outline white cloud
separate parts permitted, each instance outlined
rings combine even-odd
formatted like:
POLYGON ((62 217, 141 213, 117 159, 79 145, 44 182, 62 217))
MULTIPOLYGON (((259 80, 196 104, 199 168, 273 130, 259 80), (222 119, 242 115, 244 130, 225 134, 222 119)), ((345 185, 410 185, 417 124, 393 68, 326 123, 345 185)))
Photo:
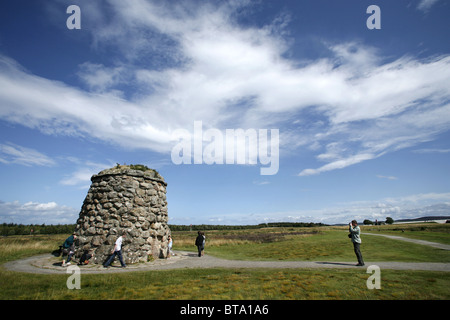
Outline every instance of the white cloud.
POLYGON ((378 178, 386 179, 391 180, 398 180, 398 178, 394 176, 387 176, 381 175, 377 175, 378 178))
POLYGON ((236 18, 240 10, 250 2, 228 2, 218 5, 181 2, 172 5, 136 0, 109 2, 107 10, 89 1, 85 17, 93 26, 94 47, 118 48, 121 63, 100 64, 87 61, 81 65, 78 74, 90 91, 85 91, 31 74, 6 57, 0 55, 0 117, 52 134, 85 135, 131 148, 142 148, 168 154, 172 147, 171 133, 178 128, 191 130, 195 120, 202 120, 205 126, 219 128, 280 128, 280 148, 303 147, 309 151, 317 152, 318 168, 301 169, 300 176, 315 174, 343 168, 382 156, 387 153, 431 140, 450 127, 450 88, 450 56, 433 57, 425 60, 408 57, 387 60, 379 50, 356 42, 344 43, 323 43, 328 47, 327 57, 307 62, 285 57, 290 43, 284 37, 289 17, 279 16, 271 23, 261 28, 238 25, 236 18), (124 82, 133 84, 132 88, 119 88, 124 82), (303 120, 294 129, 290 124, 299 119, 303 120), (313 126, 302 125, 309 122, 318 124, 313 126), (333 144, 339 143, 335 149, 330 149, 333 144))
POLYGON ((253 181, 254 186, 255 185, 261 186, 263 185, 267 185, 271 183, 268 181, 253 181))
MULTIPOLYGON (((269 222, 310 222, 330 224, 337 224, 348 223, 354 219, 361 223, 366 219, 373 221, 385 221, 386 217, 391 217, 395 220, 417 218, 425 216, 448 216, 450 208, 450 193, 430 193, 426 194, 415 194, 403 197, 393 198, 388 198, 372 201, 356 201, 336 204, 335 206, 326 208, 306 210, 270 212, 258 212, 250 214, 246 214, 236 213, 227 215, 211 216, 211 224, 215 223, 237 225, 250 225, 269 222)), ((195 224, 195 221, 188 222, 195 224)))
POLYGON ((427 205, 435 204, 437 202, 443 202, 450 203, 450 193, 423 193, 421 194, 415 194, 403 197, 391 198, 386 198, 385 201, 391 204, 400 204, 404 206, 415 206, 420 203, 420 204, 427 205))
POLYGON ((52 159, 45 155, 33 149, 21 146, 11 143, 5 144, 0 144, 0 162, 5 163, 14 163, 23 165, 28 166, 35 166, 33 165, 42 166, 52 166, 56 164, 52 159))
POLYGON ((0 117, 9 121, 19 123, 28 127, 35 128, 49 134, 59 134, 79 136, 87 135, 108 142, 114 142, 124 146, 139 148, 152 148, 160 151, 168 149, 166 145, 170 140, 170 134, 159 130, 147 120, 156 118, 150 117, 137 105, 119 98, 111 94, 96 94, 85 92, 68 86, 60 82, 49 80, 27 73, 6 57, 0 55, 0 100, 2 104, 0 111, 0 117), (27 92, 26 96, 23 92, 27 92))
POLYGON ((358 154, 353 156, 331 162, 317 169, 304 169, 297 175, 302 176, 306 176, 313 175, 333 170, 340 169, 368 160, 375 158, 376 156, 372 154, 358 154))
POLYGON ((421 0, 417 7, 420 10, 426 12, 436 3, 440 0, 421 0))
POLYGON ((43 203, 29 202, 22 204, 18 201, 10 202, 4 202, 0 201, 0 221, 8 223, 25 224, 72 224, 78 217, 78 211, 72 208, 65 206, 61 206, 54 202, 43 203))
MULTIPOLYGON (((119 84, 125 82, 126 79, 123 79, 124 73, 123 67, 116 67, 112 68, 106 67, 101 64, 94 64, 89 62, 85 62, 79 66, 80 70, 78 73, 79 76, 82 80, 88 87, 92 91, 101 93, 107 91, 111 92, 114 87, 119 84)), ((117 94, 120 96, 122 92, 116 90, 117 94)))
POLYGON ((414 153, 450 153, 450 149, 446 149, 432 148, 423 148, 425 149, 421 149, 413 150, 414 153))
POLYGON ((106 168, 114 167, 113 163, 104 164, 106 163, 97 163, 88 161, 81 164, 79 164, 77 169, 71 173, 67 175, 61 180, 60 179, 60 184, 68 186, 79 186, 84 189, 84 188, 88 189, 90 185, 92 175, 96 174, 105 169, 106 168))

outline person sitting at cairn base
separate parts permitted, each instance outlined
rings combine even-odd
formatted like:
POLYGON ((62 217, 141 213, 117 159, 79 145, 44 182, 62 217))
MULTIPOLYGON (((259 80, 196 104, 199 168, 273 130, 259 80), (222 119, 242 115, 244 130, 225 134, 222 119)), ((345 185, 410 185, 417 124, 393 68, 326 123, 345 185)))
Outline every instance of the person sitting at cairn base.
POLYGON ((72 257, 75 253, 75 243, 77 239, 77 236, 74 231, 74 233, 66 239, 61 248, 62 248, 62 254, 63 258, 66 254, 67 255, 67 259, 62 261, 62 267, 70 266, 72 257))
POLYGON ((90 261, 91 258, 95 255, 93 249, 88 249, 90 250, 85 250, 79 261, 78 265, 87 265, 90 261))
POLYGON ((121 264, 122 268, 126 268, 126 266, 123 260, 122 253, 122 246, 123 238, 126 237, 126 233, 124 232, 122 232, 121 236, 116 240, 114 248, 111 253, 112 254, 111 256, 104 265, 105 268, 108 268, 109 266, 115 258, 116 256, 117 255, 121 264))

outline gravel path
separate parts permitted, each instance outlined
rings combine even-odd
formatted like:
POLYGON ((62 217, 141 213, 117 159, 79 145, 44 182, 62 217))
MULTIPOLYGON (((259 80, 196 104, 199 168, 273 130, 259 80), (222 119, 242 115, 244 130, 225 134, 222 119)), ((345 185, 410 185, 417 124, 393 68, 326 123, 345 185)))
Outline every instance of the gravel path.
MULTIPOLYGON (((151 262, 131 265, 126 268, 120 268, 117 262, 107 269, 103 268, 103 266, 95 265, 80 266, 81 272, 85 274, 124 272, 140 271, 163 270, 190 268, 296 268, 300 269, 323 268, 366 268, 370 265, 377 265, 382 269, 405 270, 450 271, 450 263, 422 263, 400 262, 366 262, 366 267, 356 267, 355 263, 347 262, 305 261, 246 261, 221 259, 207 255, 199 258, 195 253, 189 252, 182 252, 178 251, 176 256, 174 256, 169 259, 162 259, 151 262)), ((50 274, 63 274, 67 273, 67 268, 61 267, 61 259, 55 257, 50 254, 45 254, 5 263, 4 267, 8 270, 31 273, 50 274)))
MULTIPOLYGON (((107 269, 100 265, 92 265, 80 266, 81 272, 85 274, 124 272, 179 269, 188 268, 296 268, 300 269, 321 268, 366 268, 371 265, 378 265, 381 269, 408 270, 450 271, 450 263, 427 263, 399 262, 366 262, 366 267, 355 267, 356 263, 346 262, 304 261, 252 261, 230 260, 222 259, 206 255, 202 257, 198 257, 196 253, 184 251, 177 251, 176 255, 168 259, 160 259, 150 262, 131 265, 126 268, 120 268, 117 262, 107 269)), ((19 260, 8 262, 3 265, 7 270, 22 272, 45 274, 63 274, 67 273, 67 268, 61 266, 61 258, 57 258, 48 253, 19 260)), ((431 242, 381 234, 374 234, 364 233, 367 235, 384 236, 396 240, 406 241, 434 247, 445 250, 450 250, 450 246, 448 245, 431 242)))
POLYGON ((386 237, 395 240, 399 240, 418 244, 425 245, 445 250, 450 250, 450 245, 443 244, 439 243, 420 240, 408 238, 397 236, 381 234, 365 233, 362 234, 365 235, 370 235, 386 237))

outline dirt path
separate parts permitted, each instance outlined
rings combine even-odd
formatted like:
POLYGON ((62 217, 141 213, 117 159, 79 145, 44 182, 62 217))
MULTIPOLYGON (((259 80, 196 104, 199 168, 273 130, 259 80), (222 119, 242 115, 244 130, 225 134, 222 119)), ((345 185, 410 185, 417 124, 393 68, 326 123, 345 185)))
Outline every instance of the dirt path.
MULTIPOLYGON (((80 266, 81 272, 85 274, 124 272, 179 269, 188 268, 296 268, 300 269, 321 268, 361 268, 355 266, 355 263, 345 262, 307 261, 249 261, 221 259, 207 255, 199 258, 196 253, 184 251, 178 251, 176 256, 166 259, 160 259, 150 262, 131 265, 126 268, 120 268, 117 264, 107 269, 100 265, 94 265, 80 266)), ((21 272, 47 274, 63 274, 67 273, 67 268, 61 267, 61 258, 57 258, 49 254, 46 254, 9 262, 3 265, 8 270, 21 272)), ((381 269, 408 270, 450 271, 450 263, 436 263, 388 262, 366 262, 366 266, 362 268, 366 268, 370 265, 378 265, 381 269)), ((450 245, 389 235, 380 234, 364 233, 364 235, 383 236, 394 240, 405 241, 438 248, 445 250, 450 250, 450 245)))
MULTIPOLYGON (((296 268, 300 269, 321 268, 361 268, 365 269, 370 265, 378 265, 381 269, 408 270, 450 271, 450 263, 421 263, 399 262, 366 262, 366 267, 356 267, 355 263, 347 262, 305 261, 250 261, 230 260, 222 259, 206 255, 202 257, 198 257, 195 253, 182 251, 178 251, 176 256, 166 259, 162 259, 151 262, 131 265, 126 268, 121 268, 117 265, 111 267, 106 270, 103 266, 95 265, 80 266, 81 272, 87 274, 124 272, 162 270, 190 268, 296 268)), ((9 262, 4 264, 4 268, 14 271, 31 273, 50 274, 64 274, 68 272, 67 268, 61 267, 60 263, 61 259, 55 257, 50 254, 46 254, 9 262)))

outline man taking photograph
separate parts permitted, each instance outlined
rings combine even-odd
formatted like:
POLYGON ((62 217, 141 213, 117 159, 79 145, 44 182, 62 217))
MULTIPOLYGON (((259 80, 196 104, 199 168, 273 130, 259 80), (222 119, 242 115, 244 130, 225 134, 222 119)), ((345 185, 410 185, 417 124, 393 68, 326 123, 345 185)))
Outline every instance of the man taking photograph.
POLYGON ((363 266, 365 265, 363 259, 360 249, 361 240, 360 235, 360 229, 358 225, 356 220, 353 220, 349 225, 349 230, 351 239, 354 247, 354 251, 358 260, 358 264, 355 266, 363 266))

